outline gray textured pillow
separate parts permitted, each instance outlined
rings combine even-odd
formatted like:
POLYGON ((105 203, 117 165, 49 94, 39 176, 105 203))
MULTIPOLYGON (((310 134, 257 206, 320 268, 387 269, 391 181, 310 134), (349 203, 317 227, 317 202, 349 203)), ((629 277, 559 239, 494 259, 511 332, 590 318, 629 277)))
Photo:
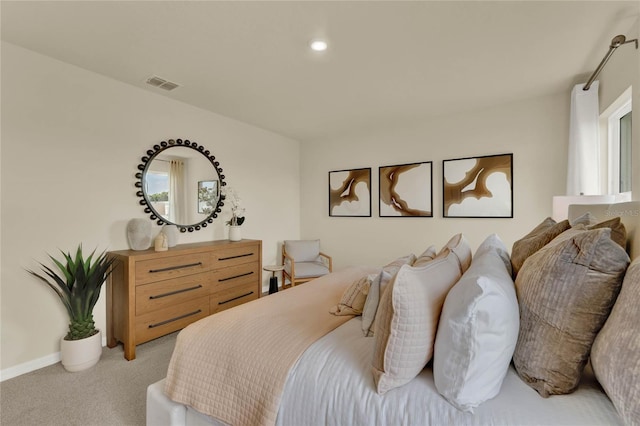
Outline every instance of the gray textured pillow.
POLYGON ((618 244, 624 249, 626 249, 627 239, 627 234, 626 229, 624 225, 621 221, 620 217, 616 217, 611 219, 588 226, 587 229, 611 228, 611 239, 618 244))
POLYGON ((531 231, 519 240, 514 243, 512 248, 511 257, 513 276, 516 277, 525 260, 570 227, 568 219, 558 223, 556 223, 552 218, 548 217, 531 231))
POLYGON ((620 293, 609 317, 594 342, 591 353, 591 362, 595 375, 611 400, 625 423, 629 425, 640 424, 640 357, 640 258, 636 258, 627 270, 620 293))
POLYGON ((516 278, 516 289, 520 310, 520 330, 513 360, 519 376, 544 397, 555 394, 568 394, 577 387, 595 337, 607 318, 619 291, 629 259, 625 251, 610 238, 610 229, 583 230, 574 228, 568 230, 526 260, 516 278))
POLYGON ((387 285, 395 275, 402 265, 408 264, 411 265, 417 259, 413 253, 408 255, 401 257, 391 262, 384 266, 378 276, 372 280, 365 303, 362 314, 362 328, 364 336, 373 336, 374 330, 374 322, 380 299, 383 292, 387 285))

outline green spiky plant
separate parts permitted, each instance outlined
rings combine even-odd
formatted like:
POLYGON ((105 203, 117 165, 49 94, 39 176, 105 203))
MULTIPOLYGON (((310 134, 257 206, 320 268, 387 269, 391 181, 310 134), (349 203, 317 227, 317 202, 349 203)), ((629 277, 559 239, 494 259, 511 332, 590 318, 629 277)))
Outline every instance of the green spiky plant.
POLYGON ((50 259, 54 262, 60 272, 58 273, 40 262, 44 276, 28 269, 28 272, 49 286, 58 296, 67 310, 70 320, 69 331, 64 340, 77 340, 92 336, 97 333, 93 317, 93 309, 98 300, 101 288, 112 271, 112 265, 115 259, 107 257, 105 251, 94 258, 95 250, 85 259, 82 252, 82 246, 79 245, 74 258, 70 253, 65 253, 61 250, 65 260, 58 260, 49 254, 50 259))

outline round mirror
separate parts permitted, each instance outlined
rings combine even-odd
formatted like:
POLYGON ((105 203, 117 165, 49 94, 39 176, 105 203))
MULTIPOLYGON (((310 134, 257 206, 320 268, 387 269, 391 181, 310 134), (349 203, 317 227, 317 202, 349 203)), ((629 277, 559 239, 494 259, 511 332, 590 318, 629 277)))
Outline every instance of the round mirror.
POLYGON ((144 210, 158 225, 169 224, 175 225, 183 232, 201 230, 214 220, 221 211, 224 199, 221 190, 225 185, 223 171, 215 157, 201 145, 188 140, 170 139, 154 146, 141 159, 136 176, 136 195, 140 197, 140 204, 144 206, 144 210))

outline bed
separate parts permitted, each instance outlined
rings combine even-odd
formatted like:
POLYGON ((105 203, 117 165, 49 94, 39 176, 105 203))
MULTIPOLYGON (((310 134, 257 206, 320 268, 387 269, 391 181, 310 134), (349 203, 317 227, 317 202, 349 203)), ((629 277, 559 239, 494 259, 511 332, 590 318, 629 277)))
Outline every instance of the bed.
MULTIPOLYGON (((499 392, 465 411, 444 397, 438 382, 438 353, 413 377, 381 394, 379 380, 372 372, 372 353, 374 358, 381 337, 363 334, 367 318, 362 315, 335 316, 328 313, 361 276, 372 278, 380 272, 380 267, 352 267, 212 316, 187 327, 179 335, 166 379, 150 385, 147 391, 147 425, 198 425, 245 424, 310 425, 314 424, 353 425, 443 425, 513 425, 640 424, 640 414, 634 399, 640 398, 636 380, 640 374, 640 360, 621 357, 618 351, 605 351, 620 339, 640 344, 637 327, 630 325, 621 338, 617 330, 640 302, 634 286, 640 276, 640 259, 635 259, 629 268, 614 306, 607 309, 604 328, 598 334, 591 358, 595 367, 588 363, 581 373, 576 388, 565 394, 541 397, 544 392, 524 380, 515 355, 513 363, 507 349, 509 360, 498 385, 499 392)), ((635 235, 640 213, 640 202, 612 205, 570 206, 569 218, 594 224, 619 216, 627 231, 624 244, 633 259, 640 253, 635 235)), ((519 273, 526 275, 528 268, 523 265, 519 273)))

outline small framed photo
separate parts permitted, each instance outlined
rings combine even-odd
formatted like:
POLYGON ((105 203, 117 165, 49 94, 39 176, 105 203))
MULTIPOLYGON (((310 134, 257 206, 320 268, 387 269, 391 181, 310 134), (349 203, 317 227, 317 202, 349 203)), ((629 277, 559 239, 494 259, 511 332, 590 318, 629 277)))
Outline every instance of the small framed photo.
POLYGON ((432 162, 414 163, 379 167, 379 217, 433 217, 432 162))
POLYGON ((219 195, 219 189, 217 180, 211 180, 207 181, 198 181, 198 213, 203 214, 211 214, 214 210, 216 208, 219 195))
POLYGON ((497 155, 446 160, 443 161, 443 217, 486 218, 513 218, 513 153, 497 155))
POLYGON ((329 171, 329 217, 371 217, 371 168, 356 169, 333 171, 329 171))

